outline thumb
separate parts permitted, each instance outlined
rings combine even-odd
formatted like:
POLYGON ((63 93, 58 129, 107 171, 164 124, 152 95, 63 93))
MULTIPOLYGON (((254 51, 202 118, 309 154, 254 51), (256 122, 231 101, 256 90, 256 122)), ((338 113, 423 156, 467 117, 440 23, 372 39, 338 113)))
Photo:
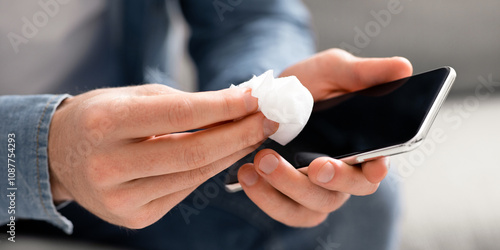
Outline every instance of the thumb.
POLYGON ((380 58, 361 58, 355 57, 353 65, 353 75, 358 79, 358 84, 354 84, 357 88, 362 89, 383 83, 392 81, 406 77, 411 76, 413 70, 411 64, 408 59, 402 57, 380 58))

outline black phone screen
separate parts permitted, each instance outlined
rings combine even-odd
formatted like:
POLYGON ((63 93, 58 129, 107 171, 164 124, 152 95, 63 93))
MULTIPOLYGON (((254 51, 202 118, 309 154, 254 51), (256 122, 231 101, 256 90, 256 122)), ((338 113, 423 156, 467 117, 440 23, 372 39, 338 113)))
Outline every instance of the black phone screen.
MULTIPOLYGON (((305 127, 297 137, 284 147, 268 139, 258 150, 264 148, 270 148, 276 151, 297 168, 307 166, 311 161, 320 156, 328 156, 336 158, 341 158, 357 154, 404 143, 412 139, 418 132, 426 116, 450 73, 450 68, 445 67, 406 78, 368 88, 360 91, 354 92, 315 103, 311 116, 305 127)), ((253 154, 246 157, 234 164, 240 166, 244 163, 253 161, 253 154)))

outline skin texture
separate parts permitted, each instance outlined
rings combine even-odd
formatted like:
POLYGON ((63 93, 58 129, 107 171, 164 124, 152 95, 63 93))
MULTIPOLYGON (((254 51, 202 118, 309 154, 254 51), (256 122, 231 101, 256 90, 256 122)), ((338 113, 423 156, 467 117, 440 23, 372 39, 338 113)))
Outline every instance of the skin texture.
MULTIPOLYGON (((324 221, 330 213, 334 211, 347 201, 350 195, 368 195, 375 192, 388 171, 388 159, 382 158, 362 164, 361 168, 352 166, 331 158, 319 158, 315 160, 305 169, 297 170, 274 151, 266 149, 259 152, 255 157, 253 164, 246 164, 239 169, 238 178, 244 190, 250 199, 271 217, 289 226, 302 227, 309 227, 317 225, 324 221)), ((386 58, 358 58, 340 49, 332 49, 317 54, 286 69, 281 76, 295 75, 311 92, 315 101, 321 100, 412 75, 412 66, 408 60, 400 57, 386 58)))
POLYGON ((55 201, 74 200, 94 214, 111 223, 130 228, 142 228, 155 222, 182 200, 198 186, 236 161, 257 148, 264 139, 277 130, 278 124, 267 120, 261 113, 257 113, 257 100, 251 96, 249 89, 229 89, 215 92, 195 93, 186 93, 161 85, 152 85, 96 90, 68 99, 58 108, 51 124, 49 138, 49 157, 52 192, 55 201), (204 126, 207 129, 197 132, 181 132, 196 129, 204 126), (219 122, 238 120, 233 122, 219 122))
MULTIPOLYGON (((251 96, 249 89, 236 88, 210 92, 188 93, 157 84, 94 90, 65 100, 56 111, 52 120, 49 133, 49 164, 51 188, 54 201, 74 200, 89 211, 108 222, 129 228, 143 228, 157 221, 201 184, 257 148, 265 139, 276 131, 279 125, 266 119, 257 109, 257 99, 251 96), (185 132, 200 129, 195 132, 185 132)), ((385 158, 363 164, 361 168, 351 166, 331 158, 318 158, 307 168, 307 176, 293 168, 274 151, 266 149, 258 153, 253 164, 246 164, 240 169, 238 176, 247 195, 265 212, 275 219, 290 226, 305 227, 315 226, 324 220, 329 213, 337 209, 352 195, 367 195, 376 191, 379 183, 388 172, 385 158)), ((285 70, 281 76, 296 75, 311 92, 315 101, 411 75, 411 64, 404 58, 365 59, 357 58, 342 50, 332 49, 318 54, 285 70)))

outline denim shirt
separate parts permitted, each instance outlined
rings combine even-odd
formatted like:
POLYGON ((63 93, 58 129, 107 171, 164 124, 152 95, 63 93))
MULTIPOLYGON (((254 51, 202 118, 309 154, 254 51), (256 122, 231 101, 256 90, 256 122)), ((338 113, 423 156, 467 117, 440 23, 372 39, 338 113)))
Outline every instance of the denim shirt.
MULTIPOLYGON (((308 14, 300 0, 261 0, 243 1, 183 0, 178 3, 191 31, 189 43, 189 51, 197 69, 199 90, 214 90, 228 87, 232 83, 239 83, 248 79, 253 75, 272 69, 278 74, 287 67, 314 53, 314 42, 311 35, 308 14)), ((71 89, 72 80, 78 81, 76 73, 74 79, 68 79, 66 85, 53 92, 65 94, 0 95, 0 224, 12 224, 11 219, 30 219, 46 221, 60 228, 69 234, 73 229, 72 223, 59 213, 53 201, 50 189, 48 161, 48 136, 51 119, 59 104, 71 94, 77 94, 78 85, 71 89)), ((161 67, 166 65, 165 51, 167 20, 166 2, 157 0, 145 1, 126 0, 120 2, 119 15, 113 15, 113 24, 123 27, 116 46, 118 52, 116 78, 121 80, 120 85, 138 84, 152 80, 166 84, 170 83, 167 77, 160 79, 149 79, 145 72, 153 68, 162 71, 161 67)), ((82 72, 93 72, 97 69, 90 63, 79 69, 82 72)))

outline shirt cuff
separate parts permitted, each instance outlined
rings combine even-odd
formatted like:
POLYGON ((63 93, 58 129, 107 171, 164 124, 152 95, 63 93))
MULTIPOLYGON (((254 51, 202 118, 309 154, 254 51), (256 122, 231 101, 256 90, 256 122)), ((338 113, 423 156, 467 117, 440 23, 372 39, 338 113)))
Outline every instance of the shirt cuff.
MULTIPOLYGON (((1 196, 0 203, 3 207, 11 202, 4 197, 15 192, 15 213, 9 214, 5 211, 0 211, 0 223, 5 224, 14 216, 18 219, 26 219, 43 220, 61 229, 67 234, 71 234, 73 230, 73 224, 58 212, 52 198, 49 176, 48 161, 48 138, 50 125, 53 114, 62 101, 70 95, 35 95, 33 96, 0 96, 0 111, 6 119, 0 122, 0 133, 1 142, 7 143, 8 138, 14 137, 15 143, 15 177, 12 184, 8 182, 9 186, 1 185, 0 190, 1 196)), ((8 179, 7 175, 9 168, 0 166, 2 182, 8 179)), ((0 159, 8 155, 7 147, 0 147, 0 159)))

